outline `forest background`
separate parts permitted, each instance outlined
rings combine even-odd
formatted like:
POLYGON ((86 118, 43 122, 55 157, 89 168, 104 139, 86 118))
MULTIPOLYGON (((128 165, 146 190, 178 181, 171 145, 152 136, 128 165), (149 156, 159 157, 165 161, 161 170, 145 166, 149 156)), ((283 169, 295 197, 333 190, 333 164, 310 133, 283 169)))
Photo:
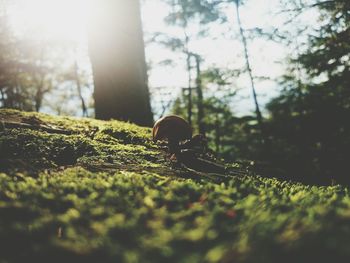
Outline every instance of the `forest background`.
MULTIPOLYGON (((298 1, 273 0, 267 1, 245 0, 146 0, 141 2, 141 9, 144 43, 135 41, 140 47, 144 45, 147 62, 148 86, 139 98, 140 103, 129 103, 131 108, 125 119, 147 125, 151 122, 151 115, 144 118, 145 122, 138 121, 132 117, 147 112, 147 101, 143 109, 142 102, 151 100, 153 119, 171 113, 179 114, 189 121, 196 131, 207 135, 210 146, 218 157, 231 161, 239 161, 251 165, 260 174, 313 183, 349 182, 347 165, 350 154, 350 87, 349 83, 350 49, 350 4, 347 0, 335 1, 318 0, 298 1)), ((96 98, 100 85, 92 69, 101 63, 92 54, 97 42, 91 40, 91 14, 99 7, 85 1, 2 0, 0 6, 0 107, 67 115, 95 117, 95 108, 101 104, 96 98)), ((114 26, 126 24, 137 28, 137 22, 117 20, 112 8, 105 34, 95 39, 113 44, 113 38, 107 39, 112 34, 116 40, 121 27, 114 26)), ((120 10, 131 8, 138 14, 138 1, 116 1, 121 5, 120 10)), ((142 52, 134 58, 126 56, 124 64, 143 56, 142 52)), ((104 67, 113 73, 111 64, 105 63, 104 67)), ((124 99, 120 92, 118 96, 128 102, 135 96, 124 99)), ((107 56, 115 53, 107 49, 107 56)), ((104 101, 109 96, 102 92, 104 101)), ((107 83, 113 89, 118 88, 107 83)), ((100 2, 109 5, 108 1, 100 2)))

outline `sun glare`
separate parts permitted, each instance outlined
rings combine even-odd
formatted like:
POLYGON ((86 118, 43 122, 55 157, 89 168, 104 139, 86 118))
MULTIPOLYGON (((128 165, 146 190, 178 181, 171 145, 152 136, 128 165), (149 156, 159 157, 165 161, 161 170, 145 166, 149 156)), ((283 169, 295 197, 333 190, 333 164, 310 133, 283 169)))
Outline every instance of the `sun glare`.
POLYGON ((38 37, 62 40, 67 40, 81 42, 86 40, 86 26, 88 6, 84 0, 20 0, 15 2, 15 4, 11 5, 8 11, 13 29, 16 34, 24 34, 28 33, 38 37))

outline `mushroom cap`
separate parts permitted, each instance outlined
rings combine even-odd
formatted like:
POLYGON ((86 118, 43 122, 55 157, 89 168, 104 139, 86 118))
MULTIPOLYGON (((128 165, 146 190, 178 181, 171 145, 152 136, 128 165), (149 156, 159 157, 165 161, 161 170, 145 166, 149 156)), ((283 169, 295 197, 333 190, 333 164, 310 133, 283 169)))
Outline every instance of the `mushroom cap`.
POLYGON ((188 122, 184 119, 183 118, 176 115, 169 115, 163 117, 156 121, 153 127, 153 141, 162 140, 166 140, 164 139, 175 141, 180 141, 188 139, 191 139, 192 135, 192 130, 188 122))

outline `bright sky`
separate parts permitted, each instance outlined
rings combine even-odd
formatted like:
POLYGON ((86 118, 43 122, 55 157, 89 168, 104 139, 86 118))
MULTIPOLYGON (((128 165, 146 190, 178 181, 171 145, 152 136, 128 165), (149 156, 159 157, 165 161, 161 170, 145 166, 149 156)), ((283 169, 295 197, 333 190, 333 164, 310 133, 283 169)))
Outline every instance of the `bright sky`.
MULTIPOLYGON (((200 40, 194 40, 190 45, 191 50, 201 55, 205 58, 205 63, 203 69, 214 66, 233 69, 244 68, 244 61, 242 45, 239 38, 234 6, 231 9, 227 10, 230 23, 225 26, 220 26, 213 24, 214 29, 210 31, 215 33, 216 39, 207 38, 200 40)), ((152 62, 153 67, 149 73, 150 87, 170 87, 179 93, 181 87, 186 87, 188 77, 185 68, 185 59, 183 55, 179 54, 175 54, 157 45, 149 45, 146 50, 147 59, 152 62), (155 66, 161 61, 170 57, 176 62, 176 66, 155 66)), ((285 49, 281 46, 275 43, 261 39, 249 42, 248 45, 251 62, 254 75, 268 77, 274 79, 283 73, 283 67, 276 62, 279 61, 286 55, 285 49)), ((243 26, 247 29, 257 27, 269 27, 281 22, 271 18, 271 10, 278 4, 279 0, 269 0, 265 1, 257 0, 250 0, 248 5, 241 8, 241 18, 243 26)), ((144 4, 143 13, 144 29, 146 36, 152 32, 166 32, 175 35, 182 35, 181 31, 177 28, 170 28, 164 24, 163 17, 167 12, 167 8, 164 4, 160 5, 158 0, 149 0, 144 4)), ((254 111, 254 106, 251 96, 251 92, 249 80, 245 74, 236 80, 236 86, 242 89, 237 97, 232 103, 232 107, 234 111, 240 114, 245 114, 254 111)), ((264 105, 271 97, 276 95, 278 89, 274 80, 269 81, 256 81, 256 86, 260 104, 264 105)))
MULTIPOLYGON (((89 67, 89 63, 86 45, 86 24, 89 5, 87 0, 18 0, 19 4, 10 6, 8 10, 16 34, 29 33, 40 38, 47 38, 74 41, 79 47, 79 64, 83 67, 89 67)), ((202 69, 215 65, 223 68, 235 69, 244 67, 243 51, 238 32, 234 7, 227 10, 230 23, 224 26, 213 25, 211 31, 216 39, 207 38, 200 40, 191 41, 190 49, 206 58, 202 69)), ((160 98, 155 91, 155 87, 166 87, 171 93, 168 98, 163 98, 165 101, 174 98, 174 94, 178 94, 182 87, 186 87, 188 78, 185 68, 185 63, 183 55, 174 53, 159 45, 151 44, 146 47, 146 57, 151 66, 149 73, 149 84, 151 92, 156 95, 153 99, 155 114, 159 113, 159 103, 160 98), (158 65, 162 60, 170 58, 175 61, 176 65, 171 66, 158 65)), ((257 81, 256 85, 260 104, 264 105, 271 97, 276 95, 278 89, 274 79, 283 73, 284 69, 282 65, 277 62, 282 60, 288 50, 277 44, 266 40, 258 39, 247 42, 254 75, 268 77, 273 80, 257 81)), ((282 22, 281 18, 272 15, 280 0, 249 0, 245 6, 241 7, 241 20, 245 29, 260 27, 267 28, 280 25, 282 22)), ((167 7, 158 0, 143 1, 142 16, 146 40, 151 32, 163 32, 179 36, 183 32, 178 28, 165 26, 163 19, 167 12, 167 7)), ((239 95, 232 103, 232 108, 236 113, 245 114, 254 110, 249 82, 246 75, 235 79, 235 86, 241 88, 239 95)), ((193 26, 190 30, 196 30, 193 26)))
POLYGON ((60 40, 70 40, 85 43, 85 36, 86 34, 85 25, 87 17, 87 12, 88 6, 84 0, 18 0, 12 4, 8 10, 12 21, 13 26, 17 34, 28 33, 28 30, 39 37, 46 38, 52 38, 60 40))

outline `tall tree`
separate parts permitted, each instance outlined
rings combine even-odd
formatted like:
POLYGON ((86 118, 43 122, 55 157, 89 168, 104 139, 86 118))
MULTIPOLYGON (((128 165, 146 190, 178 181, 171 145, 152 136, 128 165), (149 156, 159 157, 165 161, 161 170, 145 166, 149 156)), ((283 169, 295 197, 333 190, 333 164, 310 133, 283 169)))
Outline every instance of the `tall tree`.
MULTIPOLYGON (((263 141, 267 142, 267 136, 265 133, 263 125, 263 118, 258 101, 258 96, 256 92, 255 81, 251 64, 251 60, 249 56, 247 40, 245 34, 245 30, 242 24, 240 16, 240 6, 246 1, 238 0, 167 0, 167 2, 173 6, 173 10, 170 14, 167 19, 170 24, 178 24, 185 28, 187 27, 189 21, 194 21, 202 25, 208 24, 215 21, 223 23, 230 20, 227 17, 227 13, 226 11, 230 4, 235 4, 236 17, 243 49, 245 64, 245 70, 249 77, 255 108, 256 118, 262 137, 263 141)), ((202 93, 199 79, 196 79, 197 92, 200 98, 202 93)), ((200 125, 203 114, 199 114, 198 125, 203 128, 203 125, 200 125)), ((197 58, 195 54, 196 65, 199 65, 197 58)), ((188 37, 186 42, 188 45, 188 37)))
POLYGON ((89 29, 89 50, 93 73, 95 88, 94 94, 96 119, 110 119, 112 118, 134 122, 140 125, 150 126, 153 122, 148 89, 143 36, 140 11, 140 5, 138 0, 94 0, 92 8, 93 12, 90 14, 89 29))
POLYGON ((246 66, 246 68, 250 81, 255 108, 256 116, 258 124, 263 135, 264 135, 263 120, 260 108, 258 101, 253 74, 249 57, 248 50, 247 42, 244 29, 241 22, 239 7, 240 7, 240 0, 234 0, 235 5, 236 9, 236 16, 241 38, 244 50, 244 55, 246 66))
POLYGON ((180 51, 185 55, 186 61, 186 69, 188 74, 187 101, 187 118, 189 123, 192 124, 192 117, 195 113, 194 104, 195 100, 198 112, 195 124, 198 128, 199 133, 205 134, 204 110, 203 103, 203 89, 201 81, 201 64, 202 60, 201 56, 192 50, 191 45, 193 41, 203 36, 208 29, 202 26, 219 19, 219 11, 215 9, 216 3, 214 2, 198 0, 167 0, 165 1, 170 7, 170 11, 164 20, 168 25, 177 26, 183 31, 183 37, 168 38, 168 41, 162 41, 164 45, 175 51, 180 51), (199 30, 193 30, 193 25, 200 24, 199 30), (194 78, 191 76, 193 75, 197 76, 194 78), (194 90, 195 94, 191 91, 194 90))
POLYGON ((203 91, 201 75, 201 66, 200 68, 201 59, 199 55, 195 54, 194 54, 196 65, 196 82, 197 102, 197 110, 198 112, 197 117, 197 121, 198 129, 200 134, 205 134, 204 114, 203 97, 203 91))

